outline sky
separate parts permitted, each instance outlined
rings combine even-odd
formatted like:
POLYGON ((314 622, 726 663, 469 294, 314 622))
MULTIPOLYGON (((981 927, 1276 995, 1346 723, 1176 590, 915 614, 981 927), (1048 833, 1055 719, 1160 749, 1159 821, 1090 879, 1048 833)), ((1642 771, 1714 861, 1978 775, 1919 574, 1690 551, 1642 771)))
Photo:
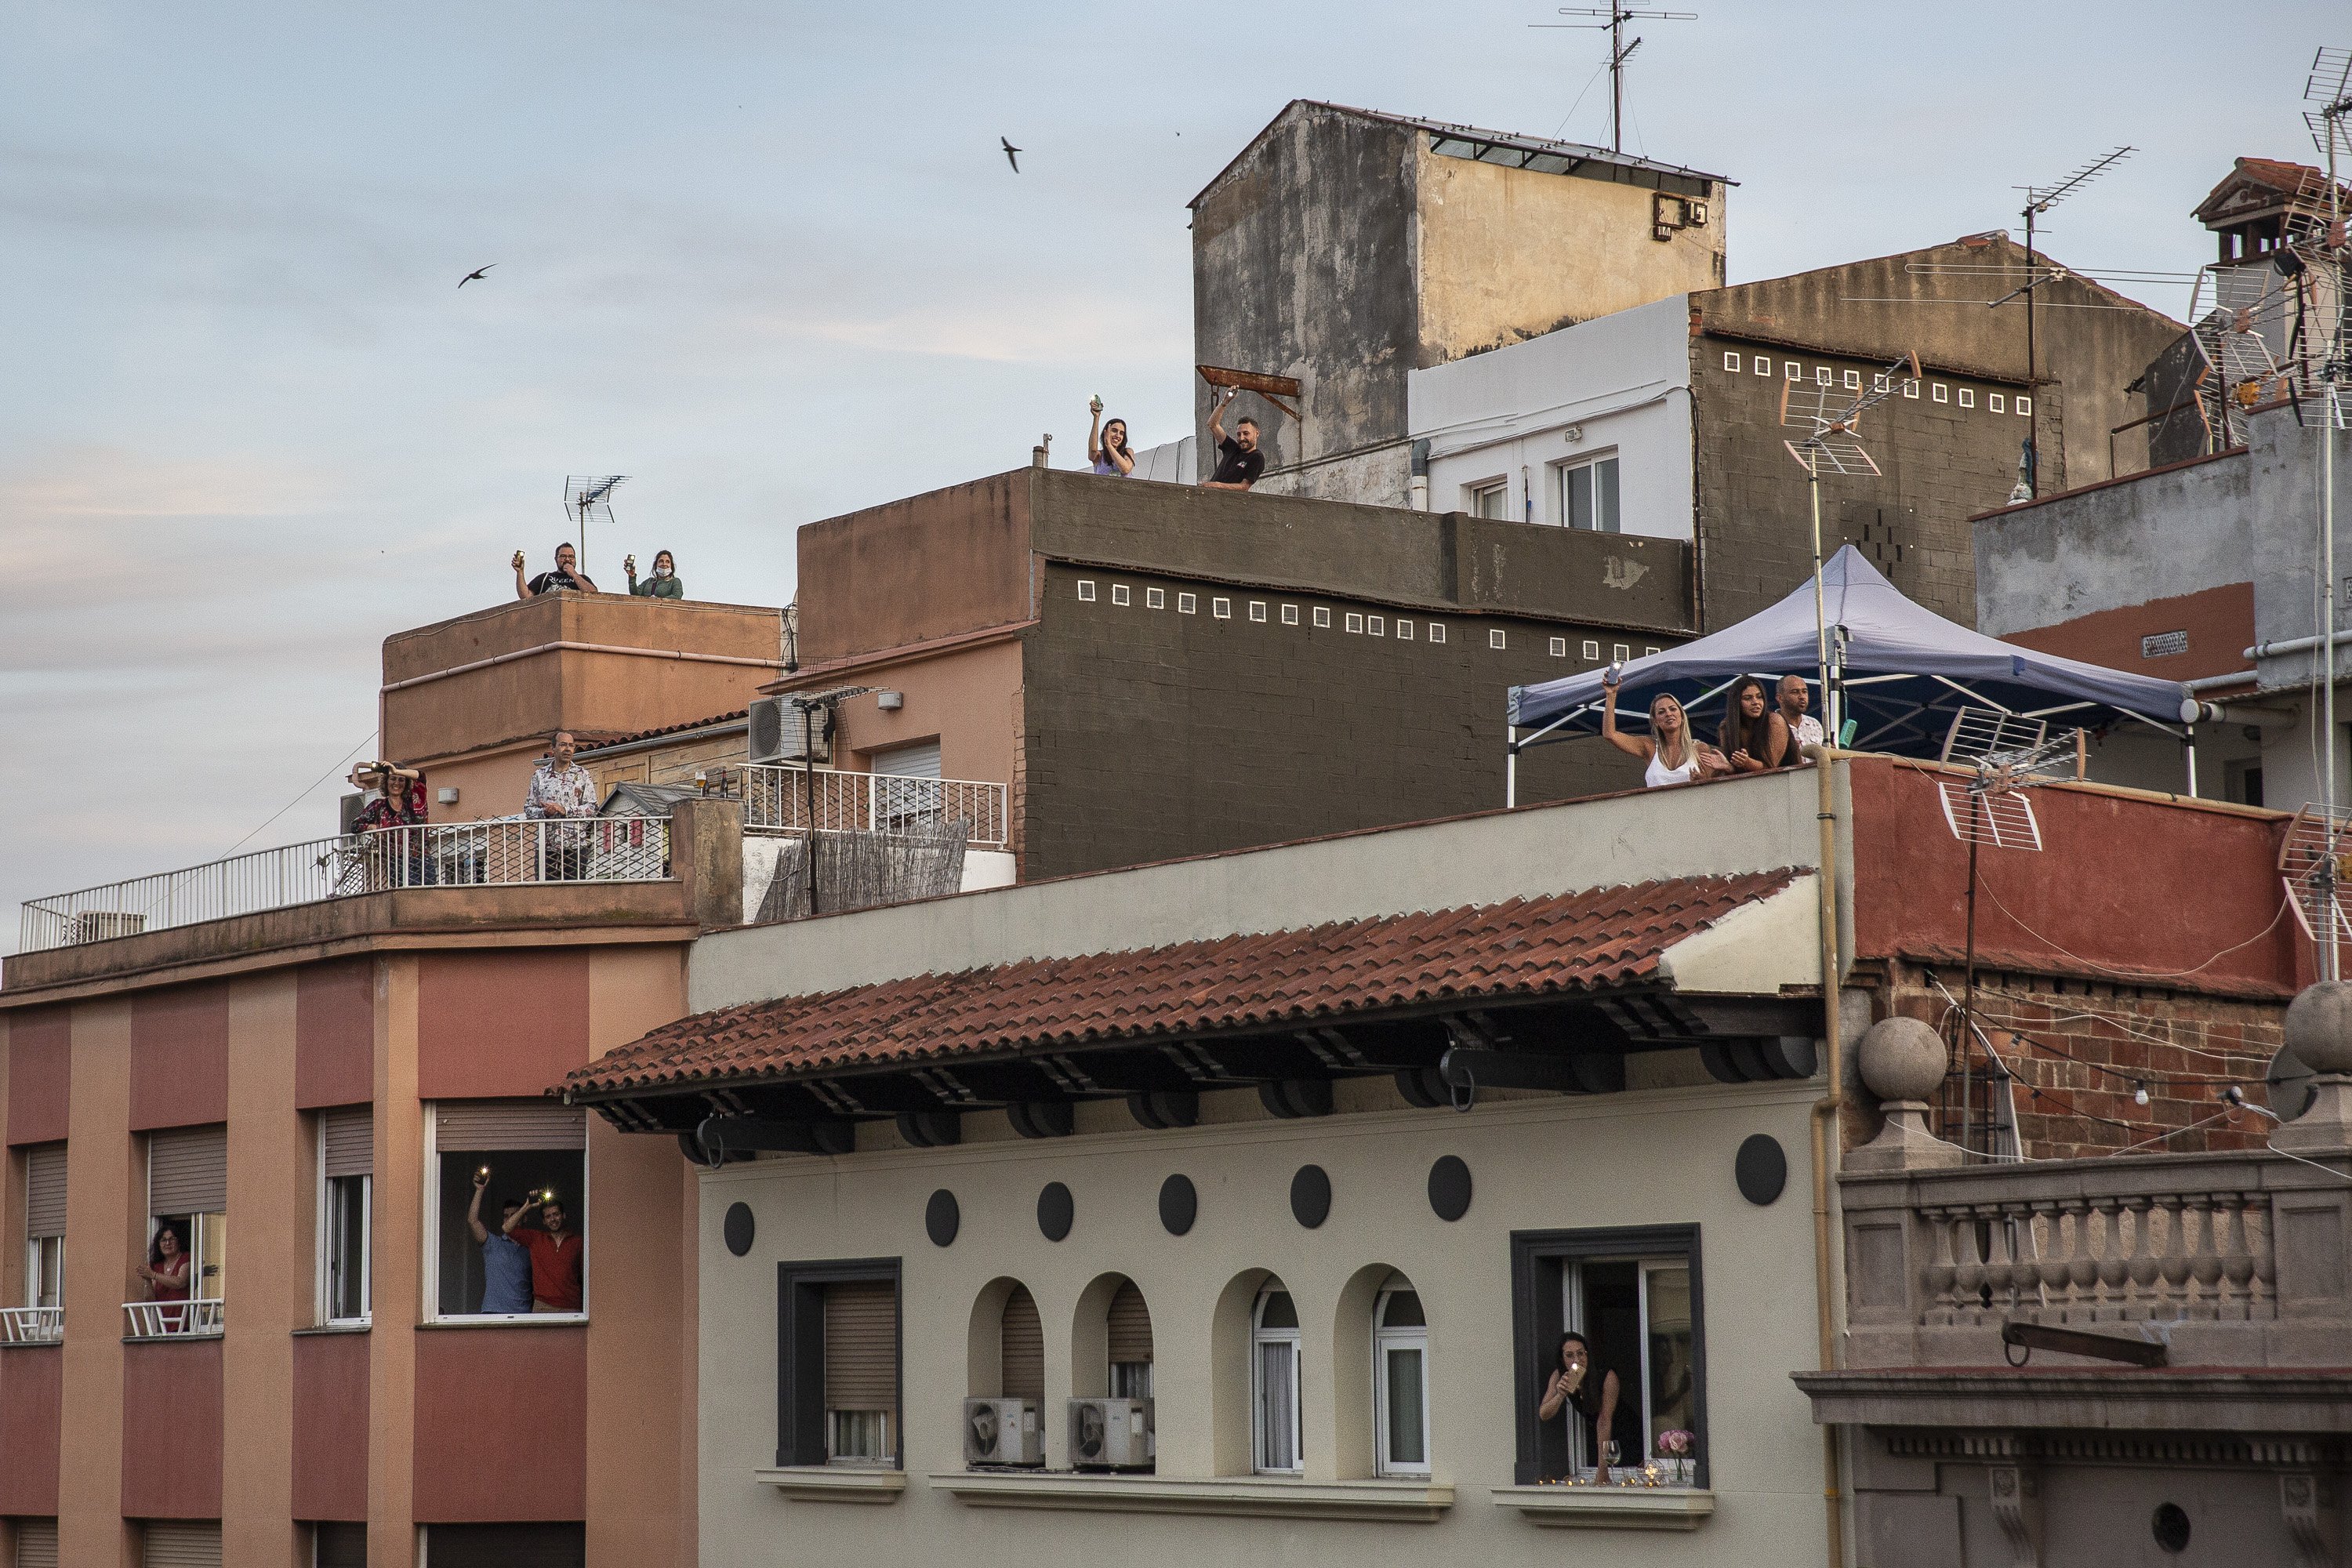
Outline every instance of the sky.
MULTIPOLYGON (((1059 467, 1082 464, 1089 394, 1129 419, 1139 447, 1186 432, 1192 311, 1186 202, 1292 98, 1310 98, 1594 142, 1609 134, 1601 34, 1539 28, 1555 6, 1477 0, 1156 6, 817 6, 783 0, 418 0, 381 7, 13 0, 0 20, 0 951, 14 951, 21 900, 331 833, 346 758, 370 754, 383 637, 508 598, 515 548, 540 563, 565 531, 564 476, 625 471, 611 542, 591 538, 590 573, 615 586, 621 550, 672 549, 697 595, 779 605, 790 598, 797 524, 1019 465, 1048 430, 1059 467)), ((1737 282, 1945 240, 2013 222, 2020 196, 2119 143, 2140 151, 2039 226, 2052 253, 2081 267, 2191 270, 2210 244, 2187 215, 2238 154, 2307 158, 2299 102, 2314 47, 2352 41, 2345 14, 2320 3, 1906 5, 1687 1, 1698 21, 1645 21, 1628 76, 1627 150, 1727 175, 1730 278, 1737 282)), ((2186 287, 2135 291, 2178 316, 2186 287)))

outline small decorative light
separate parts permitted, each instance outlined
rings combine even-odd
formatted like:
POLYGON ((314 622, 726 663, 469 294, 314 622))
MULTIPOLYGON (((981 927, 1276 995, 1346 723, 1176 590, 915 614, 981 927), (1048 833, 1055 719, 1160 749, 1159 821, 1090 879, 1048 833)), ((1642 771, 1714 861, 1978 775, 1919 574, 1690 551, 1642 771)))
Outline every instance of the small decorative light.
POLYGON ((2147 1086, 2143 1082, 2137 1084, 2134 1098, 2136 1105, 2146 1106, 2151 1102, 2147 1086))

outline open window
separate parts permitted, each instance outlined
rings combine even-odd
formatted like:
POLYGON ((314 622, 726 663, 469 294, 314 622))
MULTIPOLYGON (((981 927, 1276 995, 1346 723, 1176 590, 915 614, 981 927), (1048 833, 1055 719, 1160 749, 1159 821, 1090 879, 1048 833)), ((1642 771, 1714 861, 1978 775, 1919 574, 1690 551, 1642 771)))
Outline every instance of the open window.
POLYGON ((896 1468, 904 1463, 900 1419, 900 1271, 898 1258, 779 1264, 779 1432, 777 1465, 783 1468, 828 1465, 896 1468))
POLYGON ((1651 1226, 1569 1231, 1523 1232, 1513 1234, 1514 1312, 1519 1376, 1517 1479, 1526 1485, 1593 1470, 1601 1443, 1616 1444, 1615 1465, 1636 1469, 1648 1461, 1681 1458, 1660 1441, 1666 1432, 1686 1434, 1696 1485, 1707 1485, 1704 1337, 1698 1227, 1651 1226), (1593 1377, 1615 1373, 1619 1389, 1614 1419, 1603 1433, 1593 1410, 1578 1415, 1573 1405, 1548 1423, 1538 1418, 1538 1406, 1565 1332, 1582 1334, 1591 1346, 1593 1377))
POLYGON ((327 1111, 319 1117, 320 1186, 319 1217, 320 1258, 318 1317, 322 1323, 354 1325, 367 1323, 372 1316, 373 1107, 362 1106, 327 1111))
POLYGON ((437 1101, 428 1108, 427 1203, 435 1222, 427 1244, 426 1297, 437 1320, 587 1313, 585 1250, 592 1245, 586 1203, 586 1129, 584 1110, 542 1100, 437 1101), (482 1182, 479 1209, 474 1205, 477 1180, 482 1182), (511 1230, 505 1224, 509 1214, 519 1215, 511 1230))
POLYGON ((1303 1471, 1299 1321, 1292 1298, 1279 1279, 1269 1279, 1252 1307, 1252 1356, 1253 1468, 1259 1474, 1297 1475, 1303 1471))
POLYGON ((1109 1394, 1116 1398, 1148 1399, 1154 1397, 1152 1322, 1143 1292, 1129 1279, 1121 1283, 1110 1300, 1107 1316, 1109 1394))
POLYGON ((67 1213, 67 1144, 62 1142, 33 1146, 26 1151, 26 1262, 23 1307, 54 1311, 62 1308, 62 1279, 67 1213))
POLYGON ((1612 455, 1556 467, 1559 519, 1564 526, 1580 530, 1615 533, 1622 531, 1619 489, 1619 459, 1612 455))
POLYGON ((1428 1477, 1431 1473, 1428 1405, 1428 1328, 1418 1293, 1406 1277, 1392 1273, 1375 1302, 1372 1321, 1376 1471, 1383 1477, 1428 1477))
POLYGON ((149 1134, 147 1253, 139 1260, 152 1269, 177 1279, 175 1283, 150 1282, 143 1300, 126 1303, 132 1336, 220 1333, 226 1300, 226 1149, 225 1126, 215 1125, 164 1130, 149 1134))

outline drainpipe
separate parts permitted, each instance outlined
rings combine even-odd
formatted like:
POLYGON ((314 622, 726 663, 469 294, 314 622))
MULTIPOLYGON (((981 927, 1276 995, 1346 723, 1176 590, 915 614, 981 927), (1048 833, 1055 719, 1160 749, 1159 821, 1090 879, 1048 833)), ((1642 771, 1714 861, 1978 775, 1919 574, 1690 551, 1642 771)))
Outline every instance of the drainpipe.
POLYGON ((1431 443, 1427 437, 1412 440, 1410 451, 1409 506, 1413 510, 1426 512, 1429 509, 1429 486, 1428 470, 1431 443))
MULTIPOLYGON (((1817 771, 1820 875, 1819 918, 1824 1041, 1829 1074, 1827 1091, 1813 1106, 1811 1121, 1818 1349, 1821 1371, 1835 1370, 1836 1350, 1833 1322, 1830 1171, 1843 1093, 1839 951, 1836 897, 1836 824, 1833 760, 1839 753, 1828 745, 1807 746, 1817 771)), ((1824 1424, 1822 1465, 1827 1524, 1828 1568, 1843 1568, 1841 1464, 1838 1426, 1824 1424)))

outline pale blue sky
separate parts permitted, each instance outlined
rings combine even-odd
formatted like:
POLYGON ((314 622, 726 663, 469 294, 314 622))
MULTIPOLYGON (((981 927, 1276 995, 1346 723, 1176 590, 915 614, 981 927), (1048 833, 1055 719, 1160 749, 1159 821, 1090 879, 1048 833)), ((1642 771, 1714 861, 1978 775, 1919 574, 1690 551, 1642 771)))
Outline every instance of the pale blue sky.
MULTIPOLYGON (((1191 297, 1185 201, 1292 97, 1318 98, 1521 132, 1606 137, 1598 35, 1528 29, 1551 5, 1500 3, 824 7, 736 0, 499 0, 373 7, 14 0, 0 23, 0 945, 13 946, 20 899, 214 858, 265 821, 371 731, 382 637, 508 596, 507 556, 558 538, 565 473, 625 471, 615 546, 589 563, 612 586, 621 547, 673 549, 698 595, 782 604, 797 523, 1019 464, 1045 429, 1062 463, 1082 457, 1087 395, 1099 391, 1145 444, 1182 433, 1189 405, 1191 297), (1017 178, 996 150, 1000 132, 1027 149, 1017 178)), ((2352 35, 2333 5, 1690 4, 1698 23, 1647 23, 1629 88, 1635 150, 1730 175, 1729 258, 1735 281, 1895 250, 2001 225, 2022 182, 2048 180, 2120 141, 2146 151, 2049 220, 2050 248, 2081 266, 2193 268, 2208 247, 2186 213, 2240 153, 2306 157, 2297 104, 2313 47, 2352 35)), ((252 842, 260 846, 331 832, 336 785, 324 783, 252 842)))

